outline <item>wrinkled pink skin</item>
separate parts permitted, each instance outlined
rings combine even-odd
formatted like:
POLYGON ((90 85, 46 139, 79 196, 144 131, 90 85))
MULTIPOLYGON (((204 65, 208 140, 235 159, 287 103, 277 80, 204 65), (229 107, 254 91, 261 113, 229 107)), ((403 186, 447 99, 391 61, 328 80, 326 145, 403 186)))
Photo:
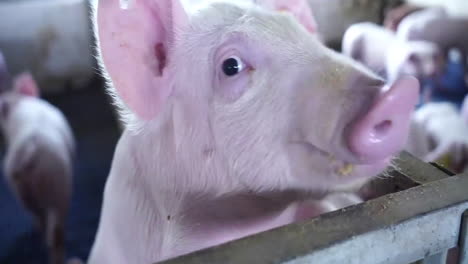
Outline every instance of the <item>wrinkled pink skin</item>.
POLYGON ((13 90, 3 93, 0 97, 0 127, 5 139, 7 146, 6 156, 4 160, 4 174, 9 185, 26 210, 34 216, 39 229, 43 232, 49 252, 49 264, 64 264, 65 248, 64 232, 66 217, 68 211, 71 193, 72 158, 74 151, 74 142, 71 130, 61 112, 50 104, 38 98, 40 92, 30 74, 26 73, 16 77, 13 90))
POLYGON ((327 197, 328 193, 355 190, 386 167, 392 156, 402 149, 408 132, 410 116, 418 97, 418 81, 413 78, 403 78, 388 86, 366 69, 325 47, 310 32, 288 13, 281 13, 259 6, 237 6, 225 3, 211 4, 190 17, 185 17, 178 1, 162 0, 158 1, 140 0, 131 2, 127 9, 120 8, 118 0, 101 0, 96 8, 95 19, 101 61, 104 71, 111 81, 110 91, 115 94, 127 126, 117 146, 110 174, 106 184, 101 218, 95 242, 88 263, 150 263, 205 248, 318 215, 360 201, 356 196, 341 194, 343 198, 327 197), (241 59, 245 67, 236 75, 228 78, 221 69, 222 62, 233 55, 241 59))
POLYGON ((385 77, 391 82, 405 75, 410 75, 420 79, 430 78, 441 73, 444 63, 443 55, 438 46, 432 43, 424 41, 407 41, 398 39, 393 32, 379 25, 369 22, 362 22, 350 26, 344 35, 343 42, 342 53, 362 63, 375 72, 385 77))

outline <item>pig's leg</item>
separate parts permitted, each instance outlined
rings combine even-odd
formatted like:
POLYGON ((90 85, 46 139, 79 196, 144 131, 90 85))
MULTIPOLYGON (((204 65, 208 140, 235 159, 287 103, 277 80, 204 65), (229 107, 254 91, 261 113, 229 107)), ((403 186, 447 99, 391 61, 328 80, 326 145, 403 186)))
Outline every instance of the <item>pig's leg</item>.
POLYGON ((34 187, 28 180, 28 177, 33 176, 23 172, 18 172, 14 174, 13 180, 14 180, 13 184, 19 199, 27 210, 33 215, 36 220, 36 227, 45 237, 45 241, 47 246, 49 259, 50 264, 64 264, 64 222, 54 209, 46 209, 41 201, 41 197, 36 197, 34 187))
POLYGON ((64 240, 64 226, 65 212, 67 211, 68 197, 63 193, 67 188, 60 180, 65 178, 55 172, 44 172, 44 159, 49 162, 53 160, 53 156, 48 156, 43 152, 39 155, 39 151, 33 141, 27 143, 19 147, 13 145, 5 160, 5 174, 10 185, 25 208, 35 217, 38 229, 43 234, 48 249, 49 263, 54 264, 63 264, 65 255, 64 240))
POLYGON ((48 251, 49 261, 50 264, 64 264, 64 230, 63 225, 54 210, 46 210, 41 202, 41 197, 36 197, 34 187, 28 179, 31 176, 21 171, 20 172, 14 173, 12 179, 11 177, 13 187, 19 199, 27 210, 33 215, 36 220, 36 228, 44 235, 48 251))
POLYGON ((64 244, 65 246, 64 235, 64 222, 57 212, 53 209, 49 209, 45 221, 46 225, 45 228, 45 232, 46 242, 48 250, 49 256, 49 264, 63 264, 65 259, 65 251, 64 244))

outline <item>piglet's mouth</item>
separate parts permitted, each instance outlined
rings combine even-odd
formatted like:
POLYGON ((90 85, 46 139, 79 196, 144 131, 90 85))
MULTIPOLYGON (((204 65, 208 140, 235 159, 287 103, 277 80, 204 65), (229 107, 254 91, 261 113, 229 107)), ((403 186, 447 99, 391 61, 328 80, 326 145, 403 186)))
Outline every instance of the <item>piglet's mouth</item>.
POLYGON ((371 163, 359 163, 354 160, 353 161, 339 158, 334 154, 320 149, 312 144, 307 142, 300 143, 307 149, 311 156, 313 158, 319 161, 324 164, 327 164, 331 174, 335 175, 339 177, 345 177, 347 176, 355 178, 362 178, 376 176, 374 175, 378 174, 391 164, 391 160, 395 157, 393 155, 387 156, 382 159, 376 160, 371 163))

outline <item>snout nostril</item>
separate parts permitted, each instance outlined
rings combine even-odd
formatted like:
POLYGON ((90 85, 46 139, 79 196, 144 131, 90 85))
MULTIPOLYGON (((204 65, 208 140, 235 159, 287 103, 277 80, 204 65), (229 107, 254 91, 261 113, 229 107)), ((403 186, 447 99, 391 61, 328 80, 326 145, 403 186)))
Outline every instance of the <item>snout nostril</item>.
POLYGON ((390 120, 386 120, 381 122, 375 126, 374 127, 374 131, 377 136, 382 136, 388 133, 392 126, 392 121, 390 120))

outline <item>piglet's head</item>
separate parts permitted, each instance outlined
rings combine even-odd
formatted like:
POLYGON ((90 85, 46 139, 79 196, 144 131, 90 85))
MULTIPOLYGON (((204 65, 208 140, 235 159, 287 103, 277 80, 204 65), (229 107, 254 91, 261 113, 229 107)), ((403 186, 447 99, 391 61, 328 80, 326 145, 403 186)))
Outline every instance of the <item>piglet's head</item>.
POLYGON ((13 85, 13 91, 18 94, 25 96, 39 97, 39 89, 36 82, 30 72, 25 72, 15 77, 13 85))
POLYGON ((232 3, 211 3, 189 17, 177 0, 131 0, 124 6, 117 0, 100 0, 95 8, 96 28, 102 65, 112 84, 111 89, 124 109, 147 130, 153 121, 170 124, 174 130, 172 138, 180 155, 195 158, 214 155, 233 180, 253 188, 288 188, 327 189, 340 188, 371 177, 382 170, 405 143, 411 115, 418 96, 418 81, 410 76, 387 84, 370 72, 320 43, 307 25, 311 19, 298 19, 289 12, 277 12, 272 5, 298 11, 310 11, 304 3, 299 10, 295 4, 300 1, 269 1, 270 5, 236 5, 232 3))
POLYGON ((12 81, 12 85, 4 90, 0 94, 0 127, 5 128, 3 127, 7 125, 7 121, 12 111, 22 99, 27 98, 34 98, 39 97, 39 89, 36 82, 33 77, 29 72, 25 72, 16 76, 12 81))
POLYGON ((405 75, 410 75, 420 79, 424 79, 433 78, 443 73, 445 62, 443 54, 439 47, 434 43, 423 41, 407 41, 407 42, 396 45, 389 50, 386 63, 387 65, 388 78, 392 80, 398 76, 405 75))

